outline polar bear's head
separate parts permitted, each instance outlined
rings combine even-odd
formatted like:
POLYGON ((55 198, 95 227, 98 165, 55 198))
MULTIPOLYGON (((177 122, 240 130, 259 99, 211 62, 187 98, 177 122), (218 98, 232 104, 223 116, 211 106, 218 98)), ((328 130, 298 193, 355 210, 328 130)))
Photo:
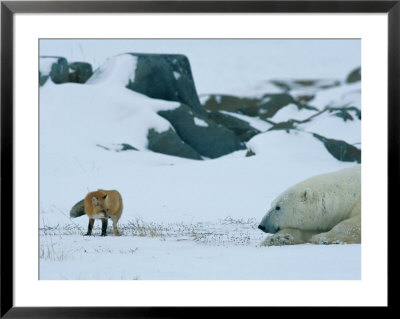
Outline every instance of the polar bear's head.
POLYGON ((265 215, 261 221, 258 228, 267 233, 275 233, 284 228, 303 228, 304 222, 314 218, 316 196, 310 188, 306 187, 302 188, 291 188, 279 196, 272 202, 270 210, 265 215))

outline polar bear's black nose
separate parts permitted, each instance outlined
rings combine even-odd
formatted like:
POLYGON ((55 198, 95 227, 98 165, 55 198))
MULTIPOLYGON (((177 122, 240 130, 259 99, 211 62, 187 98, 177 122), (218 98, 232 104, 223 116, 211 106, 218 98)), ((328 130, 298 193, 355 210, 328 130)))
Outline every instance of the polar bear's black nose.
POLYGON ((263 231, 265 232, 265 227, 261 225, 259 225, 258 228, 263 231))

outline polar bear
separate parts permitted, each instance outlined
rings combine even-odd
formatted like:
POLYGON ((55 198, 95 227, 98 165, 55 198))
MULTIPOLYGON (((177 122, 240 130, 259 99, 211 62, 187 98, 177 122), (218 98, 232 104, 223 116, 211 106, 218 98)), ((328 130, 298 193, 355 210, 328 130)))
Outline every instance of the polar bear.
POLYGON ((275 199, 271 204, 271 208, 262 219, 258 228, 267 233, 274 234, 266 238, 261 245, 266 246, 299 244, 303 243, 324 244, 347 243, 361 243, 361 165, 357 165, 334 172, 311 177, 289 188, 275 199))

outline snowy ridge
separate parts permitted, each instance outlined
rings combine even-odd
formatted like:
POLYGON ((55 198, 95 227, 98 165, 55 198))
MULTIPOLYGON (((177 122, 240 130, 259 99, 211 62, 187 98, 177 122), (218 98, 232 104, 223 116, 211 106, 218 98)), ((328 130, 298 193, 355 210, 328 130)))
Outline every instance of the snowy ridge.
POLYGON ((91 78, 87 82, 87 84, 100 84, 107 85, 126 86, 130 81, 133 82, 135 74, 137 61, 137 57, 127 54, 123 54, 107 59, 105 63, 95 71, 91 78))
POLYGON ((61 86, 50 83, 46 84, 41 90, 41 128, 41 145, 53 145, 61 152, 66 152, 66 146, 74 153, 79 151, 75 144, 83 144, 89 146, 106 143, 127 143, 139 149, 146 149, 148 130, 152 128, 160 132, 168 130, 171 126, 167 121, 156 114, 158 110, 172 109, 178 107, 180 103, 152 99, 138 93, 129 90, 121 86, 111 89, 102 87, 105 82, 100 85, 89 85, 65 84, 61 86), (65 123, 80 128, 66 131, 65 123))
POLYGON ((270 120, 277 123, 279 122, 283 122, 289 119, 292 119, 300 121, 304 120, 316 114, 316 112, 315 111, 307 110, 299 110, 298 106, 294 104, 290 104, 285 107, 277 112, 270 120))
POLYGON ((357 82, 353 84, 343 84, 337 87, 332 88, 324 90, 319 90, 316 95, 310 102, 311 105, 316 107, 321 110, 326 107, 345 106, 354 106, 361 109, 361 82, 357 82))

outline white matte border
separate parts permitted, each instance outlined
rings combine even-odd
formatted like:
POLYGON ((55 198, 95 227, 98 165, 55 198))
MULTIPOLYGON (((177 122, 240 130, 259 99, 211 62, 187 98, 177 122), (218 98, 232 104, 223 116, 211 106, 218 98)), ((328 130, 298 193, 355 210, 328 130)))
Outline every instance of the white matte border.
POLYGON ((387 305, 387 83, 387 14, 258 14, 28 14, 15 14, 14 31, 15 50, 14 61, 15 79, 14 166, 15 185, 14 194, 14 298, 16 307, 29 306, 383 306, 387 305), (362 128, 362 193, 363 199, 362 280, 356 281, 38 281, 38 81, 38 38, 362 38, 362 105, 363 109, 362 128), (104 292, 111 292, 104 299, 104 292))

